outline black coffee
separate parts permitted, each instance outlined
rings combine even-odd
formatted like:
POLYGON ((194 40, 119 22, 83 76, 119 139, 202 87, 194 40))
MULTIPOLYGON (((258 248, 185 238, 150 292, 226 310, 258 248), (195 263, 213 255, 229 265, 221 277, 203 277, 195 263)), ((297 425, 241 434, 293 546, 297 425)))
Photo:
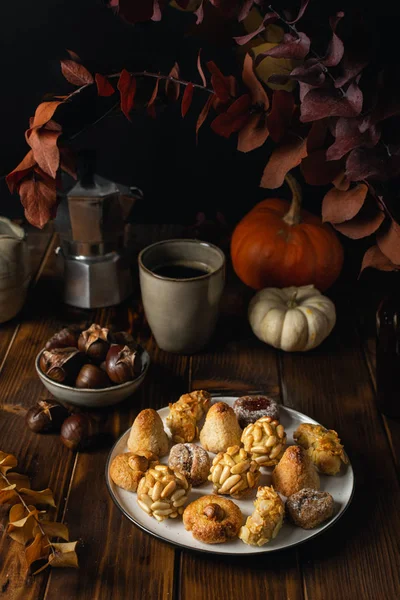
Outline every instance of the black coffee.
POLYGON ((181 279, 185 279, 194 278, 206 275, 209 271, 206 266, 202 266, 201 264, 181 263, 170 263, 158 266, 151 270, 156 274, 168 278, 181 279))

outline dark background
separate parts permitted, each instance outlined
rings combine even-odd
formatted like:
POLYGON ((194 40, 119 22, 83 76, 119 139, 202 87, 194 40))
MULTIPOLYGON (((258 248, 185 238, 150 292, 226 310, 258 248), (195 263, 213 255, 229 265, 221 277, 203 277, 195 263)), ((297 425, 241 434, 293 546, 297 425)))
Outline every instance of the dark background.
MULTIPOLYGON (((170 8, 165 12, 162 21, 130 25, 119 18, 99 0, 14 0, 0 4, 1 116, 0 177, 12 170, 27 152, 24 132, 36 107, 47 94, 68 93, 72 88, 61 75, 59 59, 68 58, 67 48, 76 51, 91 72, 112 73, 122 68, 155 71, 167 73, 176 61, 181 65, 181 78, 200 82, 196 67, 198 48, 202 48, 203 62, 213 59, 225 74, 237 73, 237 61, 228 42, 234 32, 231 27, 212 20, 207 30, 193 27, 194 16, 170 8)), ((157 119, 149 118, 144 111, 137 110, 131 125, 121 113, 106 119, 77 138, 72 142, 75 149, 90 147, 97 149, 98 173, 120 182, 141 187, 145 198, 135 206, 135 220, 161 223, 176 222, 193 223, 198 212, 203 211, 210 220, 220 211, 232 227, 258 200, 275 195, 288 196, 288 190, 271 191, 260 189, 258 184, 271 149, 267 143, 262 149, 244 155, 235 150, 236 139, 226 140, 214 134, 206 123, 200 131, 198 147, 195 141, 195 122, 205 100, 198 91, 186 119, 180 118, 180 105, 159 106, 157 119)), ((398 9, 385 2, 372 6, 346 0, 345 10, 358 9, 372 27, 371 44, 379 38, 377 47, 397 64, 398 9)), ((0 182, 0 214, 22 218, 23 212, 17 195, 11 196, 3 178, 0 182)), ((318 214, 325 189, 308 186, 301 180, 304 192, 304 206, 318 214)), ((372 240, 350 241, 342 238, 357 273, 363 252, 372 240)), ((325 2, 313 0, 318 27, 333 11, 342 7, 343 2, 325 2)), ((96 110, 92 98, 88 98, 89 111, 96 110)), ((142 92, 148 97, 153 89, 149 87, 142 92)))

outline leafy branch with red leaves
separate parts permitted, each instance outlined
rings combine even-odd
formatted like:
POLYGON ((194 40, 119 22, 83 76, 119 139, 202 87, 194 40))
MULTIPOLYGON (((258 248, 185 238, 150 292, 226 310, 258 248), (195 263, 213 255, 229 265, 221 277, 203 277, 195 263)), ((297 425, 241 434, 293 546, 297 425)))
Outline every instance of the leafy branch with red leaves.
MULTIPOLYGON (((344 235, 354 239, 375 235, 376 243, 365 254, 362 267, 371 266, 384 270, 400 269, 400 227, 395 218, 400 176, 400 128, 400 97, 386 67, 372 60, 368 40, 363 31, 341 11, 329 18, 330 37, 315 45, 306 24, 300 31, 299 23, 311 8, 308 0, 302 0, 294 15, 284 9, 278 10, 261 0, 174 0, 175 7, 192 13, 198 24, 202 21, 207 3, 228 19, 235 19, 248 30, 245 34, 235 36, 234 41, 244 56, 240 82, 232 75, 224 75, 212 60, 206 63, 206 77, 199 52, 197 68, 201 83, 180 79, 179 64, 175 64, 168 75, 143 71, 132 73, 125 71, 107 76, 98 73, 94 76, 81 64, 78 56, 70 51, 70 59, 61 61, 62 74, 77 89, 67 95, 39 105, 26 133, 29 152, 18 166, 6 177, 10 190, 19 192, 27 220, 41 228, 55 214, 61 169, 73 175, 73 162, 62 127, 61 106, 72 108, 84 89, 96 86, 98 96, 117 99, 90 127, 118 107, 129 121, 136 106, 136 92, 141 81, 154 79, 153 91, 145 104, 148 115, 155 118, 157 103, 163 95, 168 101, 180 102, 183 119, 190 109, 194 94, 204 94, 204 104, 196 123, 196 136, 210 114, 210 127, 216 134, 226 138, 236 135, 239 152, 250 152, 263 146, 269 138, 275 145, 262 174, 261 188, 275 189, 282 186, 287 173, 298 166, 307 184, 322 186, 332 185, 322 201, 322 218, 344 235), (266 44, 262 37, 272 26, 282 32, 278 42, 266 44), (250 17, 259 24, 250 32, 246 24, 250 17), (269 75, 263 79, 260 74, 266 66, 269 75), (273 71, 284 63, 286 68, 273 71)), ((109 5, 128 21, 160 20, 168 2, 164 0, 110 0, 109 5)))

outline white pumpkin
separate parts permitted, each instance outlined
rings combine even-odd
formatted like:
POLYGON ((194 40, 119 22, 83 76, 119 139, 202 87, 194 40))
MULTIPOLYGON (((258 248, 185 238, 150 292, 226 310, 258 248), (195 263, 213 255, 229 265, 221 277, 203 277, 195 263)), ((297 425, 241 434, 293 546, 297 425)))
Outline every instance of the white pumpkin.
POLYGON ((336 313, 334 304, 330 299, 324 296, 312 285, 298 287, 276 288, 265 288, 256 293, 249 304, 248 313, 249 321, 253 331, 258 338, 268 344, 285 351, 306 351, 316 347, 331 333, 336 321, 336 313))

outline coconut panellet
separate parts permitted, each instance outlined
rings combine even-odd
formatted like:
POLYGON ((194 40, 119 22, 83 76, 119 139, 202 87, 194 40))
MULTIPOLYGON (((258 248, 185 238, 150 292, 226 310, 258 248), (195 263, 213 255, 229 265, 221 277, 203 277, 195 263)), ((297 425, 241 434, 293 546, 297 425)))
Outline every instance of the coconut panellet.
POLYGON ((200 433, 200 443, 206 450, 215 453, 224 452, 228 447, 240 445, 240 441, 242 432, 233 409, 227 404, 223 402, 217 402, 208 411, 204 425, 200 433))
POLYGON ((130 451, 136 454, 143 455, 144 452, 153 454, 154 458, 164 456, 168 453, 169 447, 169 441, 159 414, 153 409, 148 408, 141 411, 137 416, 133 423, 128 440, 128 447, 130 451))

